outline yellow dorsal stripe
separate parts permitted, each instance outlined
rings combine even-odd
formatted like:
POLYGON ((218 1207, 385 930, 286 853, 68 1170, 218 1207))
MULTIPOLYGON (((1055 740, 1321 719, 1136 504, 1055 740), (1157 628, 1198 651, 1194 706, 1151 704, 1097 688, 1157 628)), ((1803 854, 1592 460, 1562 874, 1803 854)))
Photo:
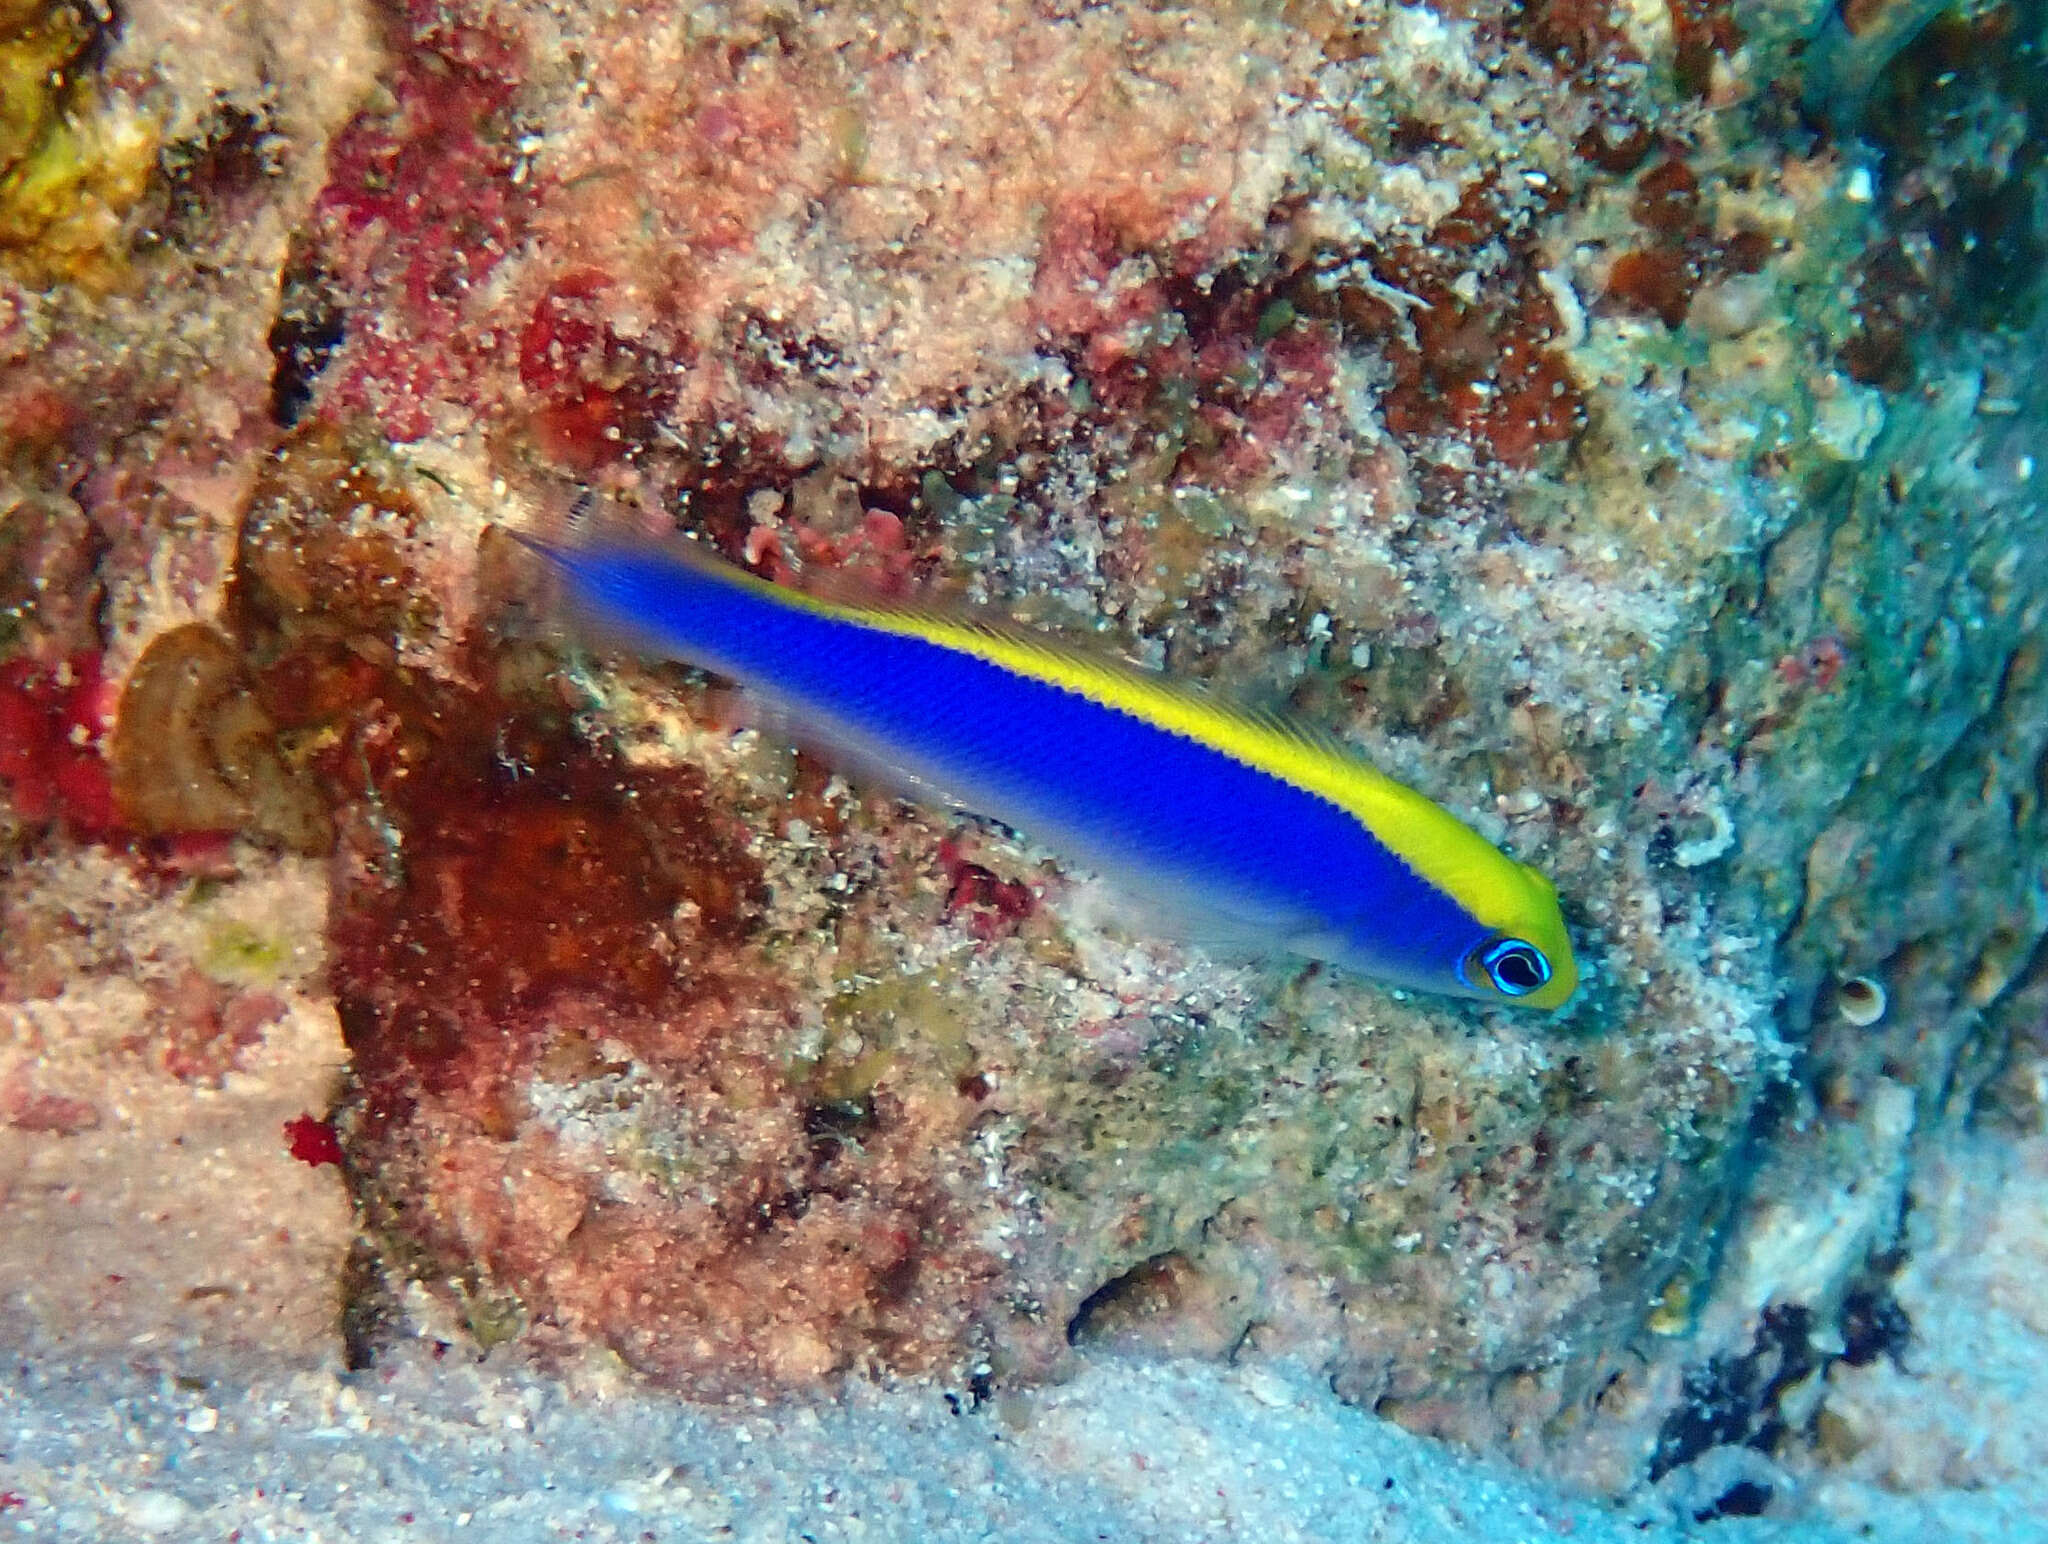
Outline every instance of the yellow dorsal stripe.
POLYGON ((1542 875, 1509 858, 1433 801, 1387 776, 1338 743, 1278 720, 1245 712, 1187 687, 999 623, 984 623, 911 608, 843 602, 794 590, 721 565, 719 575, 772 601, 882 632, 912 637, 974 657, 1024 677, 1061 688, 1190 740, 1335 805, 1357 819, 1401 861, 1487 926, 1507 927, 1551 887, 1542 875))

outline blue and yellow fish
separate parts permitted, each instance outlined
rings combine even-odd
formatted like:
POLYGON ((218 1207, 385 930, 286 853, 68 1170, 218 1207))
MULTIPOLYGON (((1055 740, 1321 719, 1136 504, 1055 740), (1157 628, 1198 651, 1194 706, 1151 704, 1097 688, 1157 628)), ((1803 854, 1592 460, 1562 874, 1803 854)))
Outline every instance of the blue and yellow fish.
POLYGON ((776 585, 682 544, 666 547, 605 541, 560 548, 528 541, 562 570, 572 600, 602 626, 758 692, 807 737, 969 811, 991 817, 1140 890, 1204 931, 1327 962, 1405 987, 1541 1008, 1558 1007, 1574 992, 1577 971, 1553 886, 1536 870, 1508 857, 1428 798, 1394 781, 1319 731, 1277 715, 1243 710, 1202 691, 1017 626, 878 601, 841 600, 776 585))

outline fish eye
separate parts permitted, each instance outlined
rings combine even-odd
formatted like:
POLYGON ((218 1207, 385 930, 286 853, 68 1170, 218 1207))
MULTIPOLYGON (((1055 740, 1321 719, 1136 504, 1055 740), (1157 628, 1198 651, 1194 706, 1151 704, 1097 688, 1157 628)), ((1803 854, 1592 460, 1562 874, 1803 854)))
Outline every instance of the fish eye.
POLYGON ((1552 978, 1551 964, 1541 950, 1522 940, 1504 937, 1487 947, 1481 955, 1480 963, 1492 985, 1508 997, 1525 997, 1545 986, 1552 978))

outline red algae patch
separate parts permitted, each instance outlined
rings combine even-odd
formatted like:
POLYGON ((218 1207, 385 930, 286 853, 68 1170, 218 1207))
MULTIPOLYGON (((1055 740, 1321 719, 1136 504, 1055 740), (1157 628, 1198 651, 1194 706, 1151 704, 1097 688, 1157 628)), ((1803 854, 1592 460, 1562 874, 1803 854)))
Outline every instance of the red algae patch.
POLYGON ((959 1359, 981 1273, 931 1169, 935 1143, 950 1135, 881 1094, 824 1113, 789 1055, 794 1006, 768 961, 750 947, 760 873, 698 779, 677 771, 639 773, 547 726, 441 695, 416 726, 400 712, 378 715, 370 781, 344 813, 331 934, 331 975, 358 1081, 341 1128, 356 1158, 374 1166, 369 1216, 384 1236, 472 1274, 466 1291, 473 1328, 488 1342, 516 1323, 560 1326, 611 1345, 642 1370, 701 1389, 807 1382, 858 1360, 906 1368, 959 1359))
POLYGON ((1584 398, 1560 356, 1549 347, 1559 330, 1555 309, 1531 271, 1516 289, 1472 305, 1460 300, 1427 263, 1393 265, 1405 287, 1429 303, 1414 320, 1416 341, 1412 346, 1395 339, 1388 346, 1396 380, 1385 410, 1388 430, 1404 438, 1448 432, 1468 440, 1503 465, 1517 469, 1530 466, 1543 448, 1571 441, 1585 424, 1584 398))
POLYGON ((16 815, 29 822, 60 822, 75 835, 88 839, 110 838, 121 828, 107 766, 98 749, 109 711, 97 654, 80 654, 49 664, 23 657, 0 664, 0 779, 8 788, 16 815))
POLYGON ((282 1129, 287 1149, 294 1159, 313 1167, 325 1165, 341 1166, 343 1153, 331 1122, 304 1113, 285 1122, 282 1129))
POLYGON ((523 66, 524 43, 513 24, 480 15, 484 8, 410 5, 394 24, 397 66, 381 111, 363 112, 335 141, 329 153, 329 180, 312 213, 329 267, 354 289, 379 296, 388 316, 351 326, 331 386, 336 406, 371 416, 394 442, 420 441, 469 392, 479 360, 491 353, 470 324, 468 295, 489 277, 515 243, 525 198, 513 180, 508 112, 523 66))
POLYGON ((765 16, 733 16, 717 34, 670 12, 471 5, 411 6, 397 23, 389 96, 336 140, 305 260, 360 298, 313 404, 320 413, 366 417, 404 444, 481 423, 549 462, 584 474, 632 457, 656 432, 697 454, 759 439, 796 466, 861 445, 882 465, 914 458, 1032 374, 1036 352, 1100 348, 1143 309, 1139 272, 1161 250, 1192 272, 1257 239, 1282 172, 1271 98, 1306 66, 1288 29, 1248 18, 1096 8, 1031 26, 1006 7, 955 0, 917 10, 822 7, 797 27, 765 16))
MULTIPOLYGON (((970 1356, 991 1273, 953 1200, 952 1166, 971 1101, 906 1098, 877 1085, 827 1086, 799 1054, 800 1004, 761 936, 766 886, 748 834, 693 767, 641 767, 580 731, 532 645, 466 643, 453 653, 465 680, 409 671, 371 640, 402 638, 411 622, 387 597, 421 590, 389 528, 405 500, 358 464, 341 477, 316 432, 310 450, 279 462, 246 534, 233 611, 254 696, 333 814, 327 971, 354 1075, 335 1124, 372 1231, 388 1256, 432 1280, 455 1280, 475 1334, 488 1345, 519 1329, 608 1346, 651 1375, 702 1391, 806 1383, 846 1366, 955 1367, 970 1356), (364 567, 397 566, 395 586, 361 583, 364 567)), ((295 1126, 294 1150, 321 1151, 295 1126)))
POLYGON ((823 1112, 788 1058, 794 1007, 769 963, 750 947, 759 872, 697 779, 679 772, 640 773, 541 724, 499 717, 493 704, 429 697, 418 725, 387 710, 370 733, 381 748, 359 801, 344 809, 331 934, 331 975, 358 1082, 340 1128, 357 1160, 374 1166, 369 1216, 386 1238, 467 1271, 471 1324, 487 1342, 517 1323, 560 1326, 609 1344, 642 1370, 703 1389, 806 1382, 860 1359, 913 1368, 959 1357, 980 1273, 929 1167, 942 1132, 883 1095, 823 1112))
POLYGON ((22 1132, 72 1135, 97 1127, 101 1120, 99 1109, 91 1100, 47 1091, 32 1082, 25 1069, 19 1068, 0 1084, 0 1123, 22 1132))

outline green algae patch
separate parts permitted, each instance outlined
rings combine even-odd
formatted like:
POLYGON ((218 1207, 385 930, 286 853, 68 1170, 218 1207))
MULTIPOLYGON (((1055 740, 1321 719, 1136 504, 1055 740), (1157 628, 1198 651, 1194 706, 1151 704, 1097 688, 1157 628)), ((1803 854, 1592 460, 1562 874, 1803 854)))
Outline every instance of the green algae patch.
POLYGON ((0 260, 33 284, 77 283, 93 289, 112 287, 125 269, 124 219, 142 198, 155 174, 159 134, 153 119, 122 95, 105 90, 90 72, 79 67, 97 41, 100 29, 79 6, 15 4, 0 14, 0 260))
POLYGON ((804 1064, 809 1080, 827 1100, 851 1100, 866 1097, 893 1068, 914 1079, 935 1075, 950 1082, 970 1071, 976 1058, 968 1038, 969 1012, 958 1000, 955 973, 941 968, 913 975, 855 979, 824 1007, 828 1038, 817 1057, 804 1064))
POLYGON ((267 986, 279 981, 292 961, 292 952, 285 940, 236 921, 227 921, 210 930, 204 938, 198 960, 201 970, 212 979, 229 984, 267 986))

